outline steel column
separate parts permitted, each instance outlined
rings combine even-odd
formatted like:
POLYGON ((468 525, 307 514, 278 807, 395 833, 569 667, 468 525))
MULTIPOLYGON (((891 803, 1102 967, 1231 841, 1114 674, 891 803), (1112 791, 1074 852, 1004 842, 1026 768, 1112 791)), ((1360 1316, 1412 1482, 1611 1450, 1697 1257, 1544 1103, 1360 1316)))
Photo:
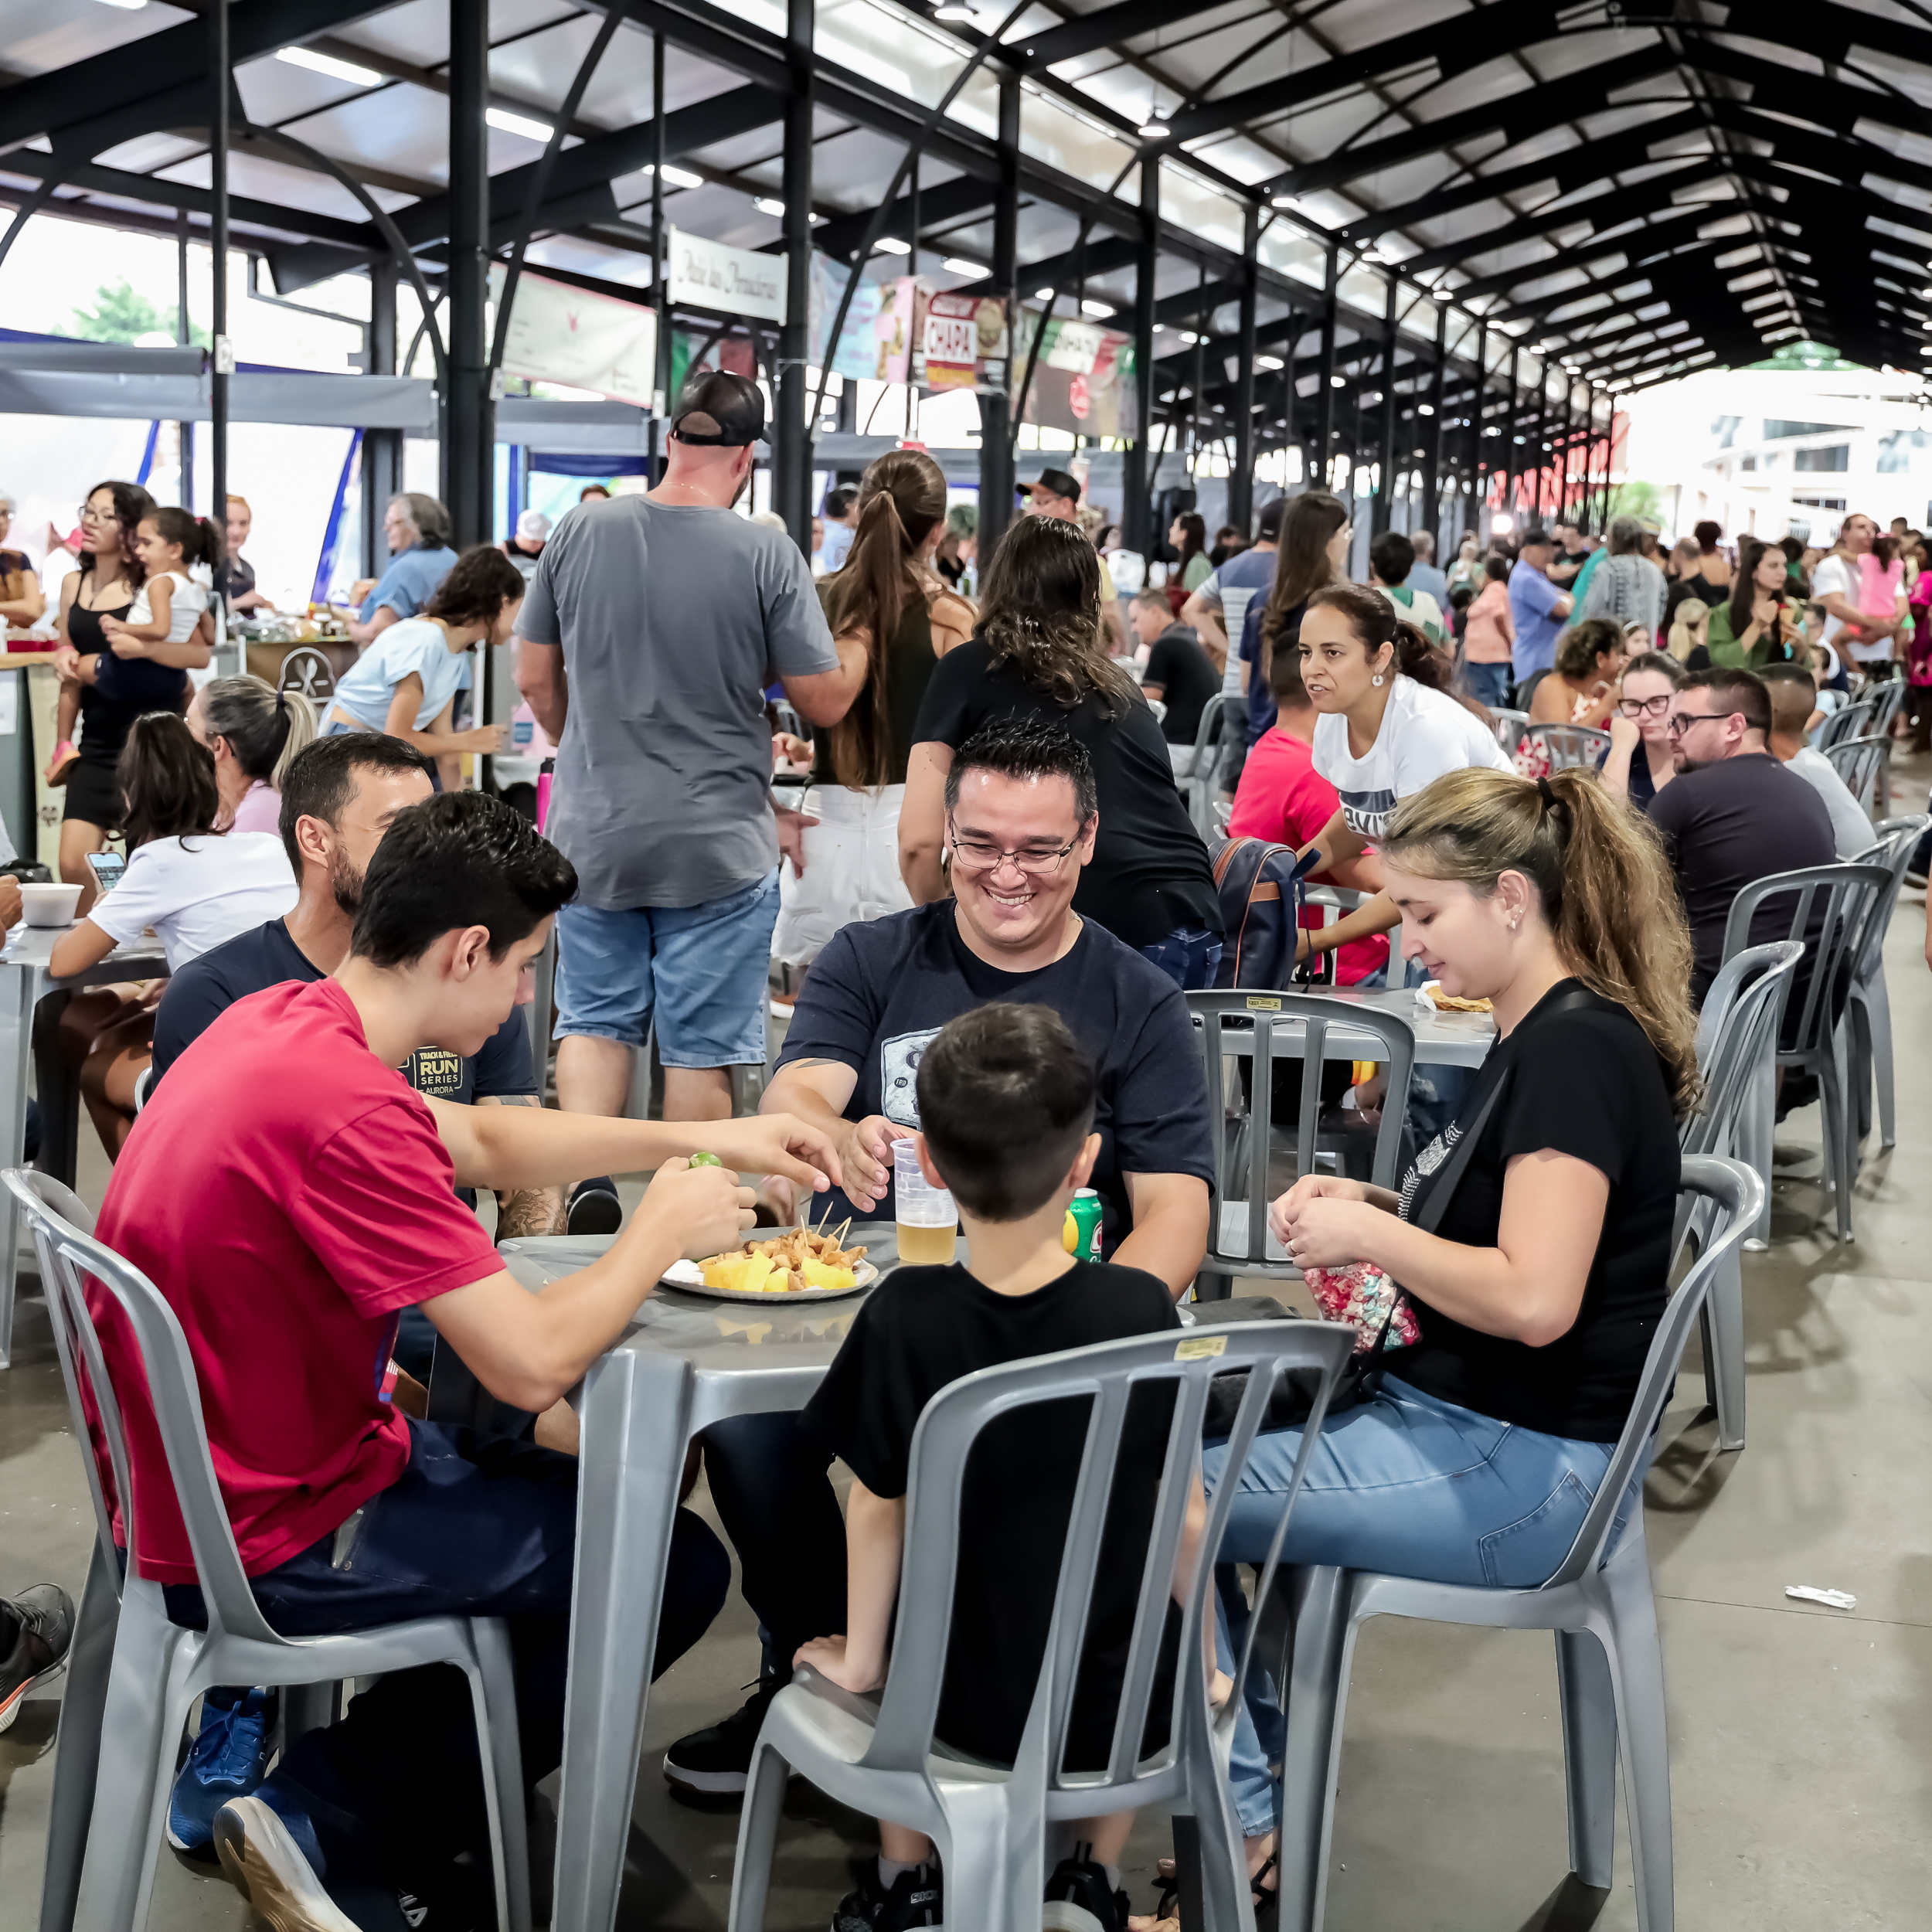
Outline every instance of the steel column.
MULTIPOLYGON (((388 557, 383 522, 387 504, 402 488, 403 433, 399 430, 365 430, 361 446, 361 575, 379 577, 388 557)), ((370 321, 368 335, 368 373, 373 375, 398 374, 396 300, 400 273, 393 257, 385 255, 370 264, 370 321)))
POLYGON ((784 128, 782 235, 787 259, 787 319, 781 332, 776 419, 773 434, 774 502, 802 552, 810 556, 811 450, 816 425, 806 419, 810 396, 807 372, 813 164, 812 133, 815 91, 812 49, 815 0, 787 0, 787 53, 793 73, 793 90, 786 103, 784 128))
POLYGON ((210 0, 207 12, 212 95, 209 141, 210 167, 211 325, 213 340, 210 386, 211 512, 219 522, 225 520, 228 463, 229 383, 234 362, 228 330, 227 282, 229 223, 228 158, 232 85, 228 0, 210 0))
POLYGON ((451 0, 448 137, 451 215, 447 284, 450 336, 444 444, 446 503, 451 518, 454 543, 459 549, 487 540, 491 534, 494 489, 494 408, 490 391, 486 315, 489 211, 486 112, 488 88, 488 11, 472 0, 451 0))
POLYGON ((1371 534, 1379 534, 1392 527, 1396 480, 1395 457, 1396 409, 1395 372, 1397 342, 1396 318, 1400 296, 1400 281, 1393 272, 1387 277, 1382 358, 1382 406, 1377 460, 1378 486, 1371 508, 1371 534))
MULTIPOLYGON (((1005 303, 1009 318, 1008 359, 998 384, 980 400, 981 430, 977 552, 981 576, 1012 517, 1016 503, 1012 413, 1019 311, 1017 291, 1020 80, 1016 70, 999 70, 998 136, 1000 151, 1000 179, 995 208, 992 274, 994 294, 1005 303)), ((1142 424, 1148 415, 1147 390, 1151 372, 1143 368, 1137 376, 1142 424)), ((849 382, 845 386, 855 406, 856 384, 849 382)), ((1144 428, 1131 447, 1138 448, 1144 428)))
POLYGON ((1331 489, 1333 457, 1335 372, 1338 252, 1332 244, 1328 250, 1321 317, 1315 432, 1318 460, 1316 473, 1310 480, 1310 487, 1331 489))
MULTIPOLYGON (((1247 536, 1252 533, 1254 489, 1256 372, 1258 281, 1258 247, 1261 222, 1258 204, 1250 202, 1244 212, 1242 270, 1239 296, 1237 366, 1235 386, 1233 459, 1229 481, 1226 520, 1247 536)), ((1287 360, 1292 365, 1292 349, 1287 360)))
POLYGON ((1510 515, 1513 523, 1515 512, 1515 483, 1517 471, 1515 454, 1516 426, 1518 420, 1518 376, 1519 351, 1513 346, 1510 352, 1506 381, 1505 417, 1502 427, 1503 467, 1503 501, 1501 507, 1510 515))
MULTIPOLYGON (((177 213, 178 297, 176 338, 179 346, 187 347, 192 341, 189 316, 189 224, 185 210, 177 213)), ((194 423, 184 420, 177 424, 180 479, 180 504, 192 512, 194 508, 194 423)))
POLYGON ((1423 493, 1422 526, 1431 535, 1439 556, 1446 559, 1451 553, 1444 542, 1441 529, 1440 472, 1443 437, 1442 417, 1445 404, 1445 376, 1447 312, 1446 305, 1439 303, 1430 396, 1430 417, 1424 445, 1423 493))
POLYGON ((671 305, 668 295, 668 242, 664 214, 664 169, 666 164, 666 120, 664 106, 665 79, 665 36, 661 27, 652 29, 652 183, 651 202, 651 291, 656 318, 656 403, 651 427, 652 484, 661 480, 666 458, 665 443, 670 405, 673 348, 671 305))
POLYGON ((1125 548, 1151 560, 1165 532, 1154 530, 1152 513, 1154 418, 1155 403, 1155 317, 1158 269, 1160 189, 1158 156, 1144 147, 1140 155, 1140 222, 1137 246, 1134 308, 1134 329, 1137 376, 1142 393, 1137 434, 1125 454, 1123 467, 1122 524, 1125 548))

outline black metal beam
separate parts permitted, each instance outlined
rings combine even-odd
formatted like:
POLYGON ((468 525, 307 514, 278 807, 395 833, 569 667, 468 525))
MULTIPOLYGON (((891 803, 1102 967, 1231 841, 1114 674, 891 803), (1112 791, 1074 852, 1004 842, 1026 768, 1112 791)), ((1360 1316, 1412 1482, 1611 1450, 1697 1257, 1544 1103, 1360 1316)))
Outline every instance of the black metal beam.
POLYGON ((1155 410, 1154 306, 1160 228, 1159 168, 1151 154, 1142 151, 1139 179, 1141 229, 1138 241, 1133 327, 1139 396, 1134 437, 1124 455, 1122 522, 1125 546, 1144 556, 1151 557, 1165 533, 1153 528, 1151 492, 1154 470, 1152 455, 1155 410))
POLYGON ((1254 455, 1255 364, 1257 351, 1257 287, 1255 275, 1260 229, 1259 206, 1250 202, 1244 211, 1243 264, 1238 303, 1238 338, 1234 404, 1234 451, 1229 481, 1227 519, 1246 535, 1252 534, 1254 455))
MULTIPOLYGON (((918 198, 920 220, 924 230, 992 210, 998 202, 999 183, 963 175, 951 181, 923 189, 918 198)), ((812 247, 837 259, 849 262, 853 250, 862 245, 873 212, 869 209, 826 221, 812 231, 812 247)), ((888 211, 884 233, 910 240, 910 226, 913 216, 913 196, 902 194, 888 211)))
POLYGON ((211 515, 218 529, 225 527, 227 491, 230 381, 235 358, 228 330, 229 214, 228 155, 232 88, 231 22, 228 0, 213 0, 202 29, 207 64, 204 83, 209 97, 209 116, 212 352, 209 366, 211 515))
POLYGON ((1117 4, 1104 6, 1037 32, 1017 36, 1009 43, 1026 69, 1037 70, 1097 51, 1113 47, 1137 36, 1175 24, 1214 9, 1224 0, 1117 0, 1117 4))
MULTIPOLYGON (((980 399, 981 429, 977 553, 981 575, 1015 509, 1015 467, 1012 417, 1018 311, 1014 288, 1018 270, 1018 234, 1019 201, 1019 135, 1021 93, 1018 74, 1004 67, 998 73, 998 141, 1003 165, 995 207, 992 293, 1005 302, 1009 321, 1008 361, 992 393, 980 399)), ((855 385, 848 385, 848 393, 855 395, 855 385)))
POLYGON ((787 318, 781 330, 774 439, 774 504, 803 553, 811 554, 811 454, 815 425, 806 420, 810 399, 807 366, 811 250, 811 206, 813 181, 814 70, 811 55, 815 15, 815 0, 787 0, 787 46, 793 63, 793 85, 785 107, 782 182, 784 242, 787 267, 787 318))
POLYGON ((494 483, 494 410, 489 392, 489 362, 485 311, 488 255, 487 241, 493 198, 488 168, 486 107, 489 53, 488 11, 470 0, 447 0, 451 54, 448 131, 450 189, 444 200, 449 244, 449 377, 444 406, 444 497, 457 548, 485 542, 490 537, 494 483))

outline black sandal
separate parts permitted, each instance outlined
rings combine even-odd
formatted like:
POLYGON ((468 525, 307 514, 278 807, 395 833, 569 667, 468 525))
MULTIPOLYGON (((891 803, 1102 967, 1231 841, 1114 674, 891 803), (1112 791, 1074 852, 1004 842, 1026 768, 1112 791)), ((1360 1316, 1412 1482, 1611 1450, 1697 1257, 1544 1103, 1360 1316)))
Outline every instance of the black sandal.
MULTIPOLYGON (((1257 1932, 1270 1932, 1278 1921, 1278 1886, 1265 1886, 1261 1882, 1277 1867, 1277 1855, 1270 1854, 1250 1877, 1257 1932)), ((1172 1919, 1179 1923, 1179 1883, 1171 1858, 1162 1858, 1156 1866, 1162 1886, 1152 1915, 1157 1923, 1172 1919)))

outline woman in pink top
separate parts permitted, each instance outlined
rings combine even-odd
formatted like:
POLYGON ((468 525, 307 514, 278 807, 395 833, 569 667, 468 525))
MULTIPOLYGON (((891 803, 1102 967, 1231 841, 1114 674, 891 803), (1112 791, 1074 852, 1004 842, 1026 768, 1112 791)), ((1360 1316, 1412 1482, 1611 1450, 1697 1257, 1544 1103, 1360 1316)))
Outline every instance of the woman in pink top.
POLYGON ((281 779, 294 759, 318 735, 315 712, 311 701, 298 692, 278 692, 260 678, 244 675, 214 680, 199 690, 189 707, 185 720, 196 740, 208 747, 214 757, 219 805, 217 828, 223 832, 279 833, 281 779))
POLYGON ((1491 556, 1485 560, 1486 583, 1467 609, 1463 648, 1463 682, 1469 695, 1492 709, 1507 705, 1512 689, 1512 658, 1515 632, 1506 588, 1509 564, 1502 556, 1491 556))

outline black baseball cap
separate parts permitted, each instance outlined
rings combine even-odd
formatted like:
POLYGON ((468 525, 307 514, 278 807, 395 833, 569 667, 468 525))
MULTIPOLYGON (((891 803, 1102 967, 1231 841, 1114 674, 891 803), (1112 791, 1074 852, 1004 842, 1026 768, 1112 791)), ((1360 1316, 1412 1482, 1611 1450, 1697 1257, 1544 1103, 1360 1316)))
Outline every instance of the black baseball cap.
POLYGON ((1257 515, 1256 524, 1256 538, 1257 541, 1278 542, 1281 524, 1288 500, 1284 496, 1277 496, 1263 505, 1257 515))
POLYGON ((760 440, 766 432, 764 398, 756 385, 747 378, 727 372, 702 370, 692 376, 678 395, 671 413, 672 432, 681 442, 696 446, 743 447, 760 440), (701 418, 689 430, 683 426, 689 418, 701 418))
POLYGON ((1555 539, 1548 532, 1539 527, 1533 527, 1524 533, 1519 541, 1519 549, 1528 547, 1553 546, 1555 539))
POLYGON ((1081 487, 1078 480, 1070 473, 1056 469, 1044 468, 1036 483, 1020 485, 1020 493, 1028 496, 1041 491, 1077 503, 1081 495, 1081 487))

